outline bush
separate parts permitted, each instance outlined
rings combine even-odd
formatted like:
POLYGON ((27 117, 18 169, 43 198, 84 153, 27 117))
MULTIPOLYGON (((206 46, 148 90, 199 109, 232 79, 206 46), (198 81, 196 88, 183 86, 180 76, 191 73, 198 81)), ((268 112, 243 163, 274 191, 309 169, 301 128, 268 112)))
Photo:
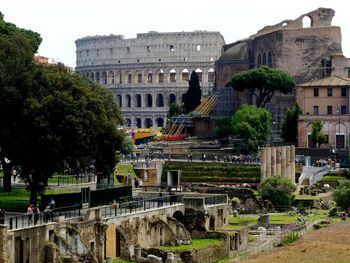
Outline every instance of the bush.
POLYGON ((290 207, 293 201, 293 197, 292 193, 296 190, 296 186, 293 184, 291 180, 285 177, 279 176, 272 176, 267 178, 260 184, 259 189, 259 193, 263 201, 264 200, 270 200, 275 207, 290 207))
POLYGON ((298 232, 292 231, 290 231, 283 240, 281 244, 282 245, 288 245, 298 240, 300 236, 298 232))
POLYGON ((339 187, 336 189, 335 190, 333 194, 333 198, 336 203, 338 207, 342 208, 343 210, 347 210, 347 209, 350 205, 350 180, 343 180, 345 181, 341 181, 339 187))

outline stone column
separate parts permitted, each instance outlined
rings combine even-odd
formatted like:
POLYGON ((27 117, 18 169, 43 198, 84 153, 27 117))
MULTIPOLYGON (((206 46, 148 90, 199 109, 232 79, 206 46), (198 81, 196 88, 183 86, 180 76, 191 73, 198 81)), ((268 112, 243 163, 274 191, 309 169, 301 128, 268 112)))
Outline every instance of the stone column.
MULTIPOLYGON (((9 238, 7 230, 7 226, 3 225, 1 225, 0 228, 0 245, 1 243, 0 250, 0 262, 2 263, 6 263, 15 262, 14 247, 13 242, 11 247, 8 245, 9 241, 9 238), (12 252, 12 256, 11 255, 12 252)), ((14 241, 14 237, 12 240, 14 241)))
POLYGON ((281 148, 280 146, 276 148, 276 173, 277 175, 281 175, 281 148))
POLYGON ((266 177, 270 177, 271 175, 271 147, 267 147, 266 150, 267 148, 266 153, 266 177))
POLYGON ((286 148, 287 147, 283 146, 281 148, 281 174, 279 175, 283 176, 286 176, 286 148))
POLYGON ((294 184, 295 184, 295 147, 293 144, 291 147, 291 179, 294 184))
POLYGON ((274 176, 276 175, 276 147, 271 147, 271 175, 274 176))
POLYGON ((291 177, 291 165, 290 161, 291 157, 290 155, 291 151, 290 146, 286 146, 286 174, 285 176, 290 179, 291 177))
POLYGON ((261 161, 260 159, 260 164, 261 180, 262 180, 266 178, 266 148, 262 148, 261 150, 260 157, 261 161))

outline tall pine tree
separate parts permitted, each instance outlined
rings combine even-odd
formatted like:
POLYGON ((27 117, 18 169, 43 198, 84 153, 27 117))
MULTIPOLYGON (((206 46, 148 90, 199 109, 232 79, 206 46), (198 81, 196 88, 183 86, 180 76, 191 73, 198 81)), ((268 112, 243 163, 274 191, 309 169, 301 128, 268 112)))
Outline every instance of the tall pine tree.
POLYGON ((184 104, 183 106, 185 114, 186 114, 194 110, 201 102, 201 89, 198 76, 196 72, 192 70, 191 76, 189 82, 189 88, 185 95, 184 96, 184 104))

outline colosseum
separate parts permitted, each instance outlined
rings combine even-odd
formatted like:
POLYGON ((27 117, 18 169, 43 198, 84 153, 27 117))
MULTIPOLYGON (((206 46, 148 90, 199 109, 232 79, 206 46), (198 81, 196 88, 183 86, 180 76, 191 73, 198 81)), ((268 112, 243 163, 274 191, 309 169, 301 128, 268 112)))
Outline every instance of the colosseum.
POLYGON ((222 47, 225 43, 223 36, 218 32, 201 31, 189 32, 161 33, 152 31, 138 34, 136 38, 126 39, 121 35, 97 36, 89 36, 76 40, 76 70, 96 82, 106 86, 115 94, 123 115, 127 127, 144 128, 160 128, 166 124, 169 107, 172 102, 181 103, 184 95, 188 88, 188 82, 191 71, 196 71, 201 82, 202 94, 206 95, 211 92, 215 82, 214 62, 220 57, 222 47))

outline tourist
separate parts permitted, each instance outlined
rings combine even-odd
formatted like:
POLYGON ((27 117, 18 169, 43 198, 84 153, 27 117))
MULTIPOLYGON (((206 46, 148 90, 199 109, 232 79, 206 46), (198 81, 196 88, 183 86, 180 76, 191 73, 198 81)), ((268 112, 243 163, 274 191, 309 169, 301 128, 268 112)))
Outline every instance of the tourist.
POLYGON ((142 179, 139 179, 139 188, 142 188, 143 187, 143 183, 142 179))
POLYGON ((159 195, 157 199, 158 205, 158 207, 162 207, 163 205, 163 197, 162 193, 159 193, 159 195))
POLYGON ((17 174, 17 173, 16 169, 13 169, 12 171, 13 181, 16 182, 17 174))
POLYGON ((6 214, 4 209, 0 209, 0 223, 2 226, 5 222, 5 214, 6 214))
POLYGON ((115 201, 117 200, 113 200, 111 207, 113 209, 117 209, 119 206, 118 202, 115 201))
POLYGON ((51 197, 49 204, 50 211, 51 209, 52 211, 55 207, 55 202, 53 198, 51 197))
POLYGON ((33 205, 31 204, 30 203, 27 209, 27 213, 26 213, 28 216, 28 222, 29 224, 32 223, 33 209, 33 205))
POLYGON ((34 217, 34 225, 36 225, 39 219, 39 216, 40 210, 38 206, 39 205, 34 205, 33 211, 34 217))
POLYGON ((139 179, 135 179, 134 184, 135 188, 139 188, 139 179))

